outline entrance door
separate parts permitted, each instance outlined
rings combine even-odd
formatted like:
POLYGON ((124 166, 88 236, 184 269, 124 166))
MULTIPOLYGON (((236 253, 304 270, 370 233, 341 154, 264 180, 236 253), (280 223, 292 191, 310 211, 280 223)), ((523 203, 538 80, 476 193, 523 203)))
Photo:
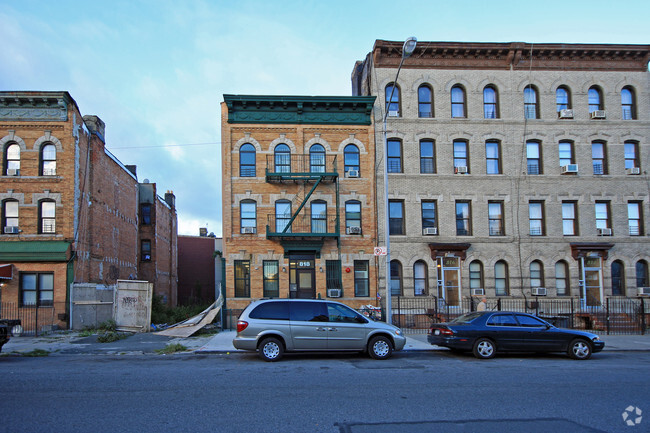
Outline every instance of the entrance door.
POLYGON ((598 307, 602 305, 602 261, 600 257, 587 257, 583 259, 584 278, 583 291, 581 296, 588 307, 598 307))
POLYGON ((460 294, 460 259, 457 257, 442 257, 438 259, 439 270, 442 274, 442 284, 440 296, 444 299, 449 306, 459 306, 460 294))
POLYGON ((309 299, 315 299, 315 255, 292 255, 289 260, 290 274, 290 298, 309 299))

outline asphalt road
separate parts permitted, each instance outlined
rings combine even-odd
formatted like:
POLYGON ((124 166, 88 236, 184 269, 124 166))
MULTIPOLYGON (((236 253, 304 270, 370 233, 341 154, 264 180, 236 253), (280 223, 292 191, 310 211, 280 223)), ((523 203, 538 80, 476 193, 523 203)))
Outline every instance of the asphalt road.
POLYGON ((203 432, 328 432, 332 433, 443 432, 590 432, 605 431, 650 432, 650 357, 647 352, 601 352, 588 361, 574 361, 560 355, 514 355, 481 362, 469 356, 440 351, 424 353, 398 353, 388 361, 375 361, 363 356, 346 354, 288 355, 279 363, 264 363, 253 354, 230 354, 151 356, 96 356, 82 355, 36 358, 0 357, 0 432, 203 432), (639 407, 643 412, 638 424, 627 426, 621 416, 628 406, 639 407))

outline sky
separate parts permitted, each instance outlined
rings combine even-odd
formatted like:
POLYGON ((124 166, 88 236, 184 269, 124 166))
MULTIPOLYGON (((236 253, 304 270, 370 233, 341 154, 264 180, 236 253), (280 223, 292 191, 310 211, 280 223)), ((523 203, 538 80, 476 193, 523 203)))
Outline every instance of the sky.
POLYGON ((137 166, 138 179, 156 183, 159 196, 170 190, 176 195, 179 235, 198 235, 201 227, 221 237, 221 213, 220 106, 224 94, 279 95, 351 95, 350 77, 355 61, 364 59, 378 39, 402 41, 411 35, 422 41, 650 44, 650 0, 629 0, 625 2, 593 0, 499 1, 446 1, 284 0, 126 0, 0 0, 0 91, 68 91, 76 101, 83 115, 98 115, 106 124, 106 148, 124 164, 137 166))

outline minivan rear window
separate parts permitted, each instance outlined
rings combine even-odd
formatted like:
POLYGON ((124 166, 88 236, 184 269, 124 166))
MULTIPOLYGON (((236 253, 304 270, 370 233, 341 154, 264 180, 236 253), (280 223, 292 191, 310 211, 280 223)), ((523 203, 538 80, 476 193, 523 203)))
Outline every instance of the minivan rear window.
POLYGON ((263 303, 254 308, 249 315, 250 318, 258 319, 273 320, 289 320, 289 311, 288 302, 278 301, 280 302, 269 302, 263 303))

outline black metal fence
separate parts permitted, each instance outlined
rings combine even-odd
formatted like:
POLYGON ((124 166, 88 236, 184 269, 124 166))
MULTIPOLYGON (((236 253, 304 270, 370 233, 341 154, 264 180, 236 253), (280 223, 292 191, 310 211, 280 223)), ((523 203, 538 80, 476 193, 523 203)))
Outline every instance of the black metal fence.
POLYGON ((38 307, 34 306, 21 306, 17 303, 5 302, 0 302, 0 319, 19 319, 23 328, 23 335, 37 335, 58 329, 61 322, 59 316, 61 311, 65 312, 65 307, 63 303, 55 303, 55 305, 38 307))

